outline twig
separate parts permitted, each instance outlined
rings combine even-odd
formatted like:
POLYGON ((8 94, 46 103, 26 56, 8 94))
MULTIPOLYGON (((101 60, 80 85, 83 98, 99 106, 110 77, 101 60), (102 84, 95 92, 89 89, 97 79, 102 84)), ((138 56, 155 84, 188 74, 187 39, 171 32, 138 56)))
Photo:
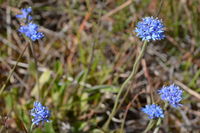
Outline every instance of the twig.
POLYGON ((128 111, 130 108, 132 104, 138 96, 146 92, 145 91, 144 89, 143 91, 142 91, 135 95, 129 104, 127 105, 126 110, 124 114, 123 121, 122 119, 121 130, 120 128, 121 133, 123 132, 125 122, 127 115, 128 111))
POLYGON ((101 17, 103 18, 100 19, 104 19, 109 17, 118 12, 124 8, 130 5, 133 1, 134 0, 129 0, 127 1, 121 5, 116 8, 112 10, 108 13, 101 17))
POLYGON ((16 63, 12 69, 5 83, 1 88, 0 91, 0 96, 1 94, 4 90, 12 75, 15 69, 18 64, 19 61, 24 54, 24 51, 25 53, 27 46, 28 48, 29 43, 28 42, 25 46, 25 47, 22 52, 18 58, 16 63))
MULTIPOLYGON (((26 63, 20 62, 18 62, 17 66, 24 68, 28 68, 30 66, 26 63)), ((42 67, 38 67, 38 70, 41 72, 45 72, 47 68, 48 69, 49 68, 42 67)), ((9 64, 14 65, 16 64, 16 61, 12 60, 6 60, 9 64)), ((1 59, 0 57, 0 61, 3 61, 2 57, 1 59)))
POLYGON ((147 88, 147 92, 151 95, 149 96, 147 96, 147 103, 150 102, 148 103, 152 102, 153 103, 154 102, 153 95, 153 90, 151 86, 151 77, 150 77, 148 69, 146 64, 146 60, 144 59, 142 59, 141 62, 142 68, 143 66, 144 75, 148 82, 148 84, 146 88, 147 88))
POLYGON ((10 47, 19 53, 21 53, 19 49, 17 48, 19 47, 17 47, 8 40, 4 38, 1 36, 0 37, 0 42, 1 42, 6 45, 10 47))
POLYGON ((158 17, 161 11, 162 7, 164 3, 164 0, 161 0, 159 8, 157 14, 156 12, 156 17, 158 17))
MULTIPOLYGON (((27 89, 28 89, 28 87, 22 79, 14 72, 13 74, 14 78, 15 76, 17 80, 18 79, 21 84, 27 89)), ((4 63, 9 70, 10 71, 11 71, 11 67, 5 62, 4 63)), ((15 62, 15 64, 16 64, 16 63, 15 62)))
POLYGON ((177 80, 175 80, 174 83, 178 85, 190 94, 197 98, 199 101, 200 99, 200 94, 194 91, 185 85, 181 82, 177 80))

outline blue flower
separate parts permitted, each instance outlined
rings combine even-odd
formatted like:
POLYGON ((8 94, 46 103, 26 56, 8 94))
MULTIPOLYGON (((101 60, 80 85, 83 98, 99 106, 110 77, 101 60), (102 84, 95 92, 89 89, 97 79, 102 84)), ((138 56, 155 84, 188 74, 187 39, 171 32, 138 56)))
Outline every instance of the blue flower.
POLYGON ((135 31, 137 34, 137 36, 143 40, 148 40, 146 41, 155 40, 160 40, 164 38, 165 37, 164 32, 164 26, 162 22, 163 21, 158 20, 158 18, 148 17, 146 17, 141 20, 143 21, 138 22, 137 26, 136 27, 135 31))
POLYGON ((176 108, 182 105, 179 103, 182 99, 182 97, 183 91, 179 88, 180 87, 173 84, 169 86, 165 86, 161 88, 158 92, 158 94, 160 94, 161 99, 165 101, 169 102, 170 105, 176 108))
POLYGON ((17 18, 24 19, 32 20, 32 16, 31 18, 30 13, 32 12, 32 8, 30 6, 29 8, 25 8, 21 10, 22 14, 16 15, 17 18))
POLYGON ((145 108, 140 109, 145 113, 147 114, 150 119, 159 118, 164 118, 164 114, 162 108, 160 106, 153 104, 150 105, 146 105, 145 108))
POLYGON ((35 118, 32 119, 33 124, 34 124, 38 125, 41 121, 43 125, 44 123, 45 122, 49 122, 48 118, 49 119, 51 115, 51 113, 48 109, 47 107, 43 106, 42 105, 40 102, 34 102, 34 107, 31 111, 31 115, 35 118))
POLYGON ((30 38, 30 39, 34 41, 38 39, 40 39, 44 37, 43 33, 39 32, 38 31, 39 26, 38 25, 33 23, 29 23, 29 24, 22 26, 19 28, 19 32, 23 33, 25 35, 30 38))

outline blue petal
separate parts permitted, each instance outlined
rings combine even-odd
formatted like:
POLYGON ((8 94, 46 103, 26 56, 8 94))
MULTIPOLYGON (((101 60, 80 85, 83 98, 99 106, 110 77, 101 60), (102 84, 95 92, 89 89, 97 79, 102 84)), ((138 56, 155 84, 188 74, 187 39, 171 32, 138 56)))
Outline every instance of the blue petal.
POLYGON ((141 19, 143 20, 139 22, 138 21, 137 27, 136 25, 135 31, 137 34, 137 36, 143 40, 148 40, 146 41, 155 40, 160 40, 164 38, 165 37, 164 34, 164 26, 161 21, 156 18, 150 17, 146 17, 141 19))
POLYGON ((160 93, 160 98, 164 101, 166 101, 172 106, 176 108, 180 106, 181 106, 180 101, 182 100, 182 96, 183 92, 179 87, 180 86, 177 86, 173 84, 169 86, 165 86, 161 88, 158 92, 159 95, 160 93))
POLYGON ((164 118, 164 114, 162 108, 160 106, 153 104, 151 105, 146 105, 144 109, 143 107, 141 110, 148 115, 149 119, 160 118, 164 118))
POLYGON ((34 124, 38 125, 41 121, 41 123, 49 122, 49 119, 51 115, 51 113, 48 109, 47 107, 43 106, 42 105, 40 102, 34 102, 34 107, 31 111, 31 115, 35 118, 32 119, 33 124, 34 124))

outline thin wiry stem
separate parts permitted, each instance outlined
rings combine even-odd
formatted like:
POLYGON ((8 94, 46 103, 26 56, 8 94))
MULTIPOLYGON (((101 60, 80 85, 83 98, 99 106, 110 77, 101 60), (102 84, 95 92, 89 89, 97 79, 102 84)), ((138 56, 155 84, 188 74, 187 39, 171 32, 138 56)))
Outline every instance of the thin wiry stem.
MULTIPOLYGON (((96 39, 95 39, 91 46, 92 46, 91 49, 91 51, 89 53, 89 62, 87 67, 84 73, 82 80, 82 82, 85 82, 88 74, 90 73, 92 65, 94 58, 94 54, 95 48, 97 41, 96 39)), ((97 34, 96 35, 98 36, 100 32, 100 30, 102 26, 102 24, 101 26, 100 24, 100 21, 101 23, 100 18, 97 23, 97 25, 100 25, 97 31, 97 34)), ((78 95, 81 95, 83 87, 84 86, 81 86, 78 91, 78 95)), ((90 8, 89 9, 92 14, 94 7, 90 8)), ((102 11, 97 15, 99 15, 99 19, 102 14, 102 11)), ((88 0, 86 1, 88 6, 89 6, 90 2, 88 0)))
POLYGON ((128 112, 128 111, 130 108, 132 104, 138 96, 142 94, 143 93, 145 93, 145 90, 144 90, 140 92, 136 95, 134 97, 129 104, 128 104, 125 112, 123 118, 121 125, 120 132, 122 133, 124 129, 125 122, 128 112))
POLYGON ((155 16, 158 17, 161 11, 161 9, 164 3, 164 0, 161 0, 159 8, 155 16))
MULTIPOLYGON (((118 93, 115 101, 114 106, 112 110, 111 114, 110 114, 108 119, 103 127, 103 130, 107 131, 108 129, 108 127, 110 123, 112 118, 113 118, 117 111, 117 106, 119 102, 120 97, 122 93, 125 89, 126 86, 129 82, 135 75, 137 71, 137 68, 139 64, 141 59, 143 56, 147 45, 147 41, 145 41, 142 47, 142 49, 138 57, 137 57, 132 69, 132 71, 128 78, 127 78, 120 88, 119 92, 118 93)), ((129 91, 129 90, 130 89, 126 90, 129 91)))
MULTIPOLYGON (((164 0, 161 0, 159 8, 155 16, 158 17, 161 11, 161 9, 164 3, 164 0)), ((157 133, 159 129, 159 126, 161 124, 161 118, 158 119, 157 123, 156 123, 157 128, 154 130, 154 133, 157 133)), ((152 125, 152 120, 151 119, 148 125, 151 126, 151 128, 146 128, 145 131, 143 133, 145 133, 148 132, 154 126, 152 125), (152 125, 152 126, 151 126, 152 125)), ((153 98, 151 94, 151 98, 153 102, 153 98)), ((166 105, 167 106, 167 105, 166 105)))
POLYGON ((0 95, 1 95, 9 81, 14 72, 15 69, 19 62, 19 61, 24 54, 29 44, 27 43, 24 48, 22 52, 19 56, 16 62, 16 63, 10 72, 10 73, 7 79, 6 80, 6 81, 2 87, 1 87, 0 91, 0 95))
MULTIPOLYGON (((90 52, 90 57, 88 66, 85 72, 84 73, 82 82, 85 82, 87 76, 91 69, 92 63, 93 63, 94 53, 95 42, 93 43, 92 44, 92 48, 90 52)), ((79 89, 78 94, 79 95, 81 95, 83 87, 82 85, 79 89)))
POLYGON ((32 133, 33 131, 34 124, 32 122, 30 129, 30 131, 28 132, 32 133))
POLYGON ((153 133, 158 133, 162 119, 161 121, 161 118, 159 118, 156 124, 156 127, 153 133))
POLYGON ((146 133, 154 126, 155 122, 154 120, 150 120, 150 121, 147 126, 146 129, 142 132, 145 133, 146 133))
POLYGON ((38 97, 37 98, 40 102, 41 94, 41 93, 39 81, 39 74, 38 70, 37 59, 35 53, 34 47, 32 41, 30 40, 29 39, 31 52, 32 53, 34 60, 36 72, 36 84, 38 92, 38 97))
MULTIPOLYGON (((160 126, 160 125, 162 121, 162 120, 163 119, 159 118, 156 124, 156 127, 153 133, 158 133, 160 126)), ((164 109, 163 109, 165 112, 168 106, 168 103, 166 102, 165 101, 164 109)))

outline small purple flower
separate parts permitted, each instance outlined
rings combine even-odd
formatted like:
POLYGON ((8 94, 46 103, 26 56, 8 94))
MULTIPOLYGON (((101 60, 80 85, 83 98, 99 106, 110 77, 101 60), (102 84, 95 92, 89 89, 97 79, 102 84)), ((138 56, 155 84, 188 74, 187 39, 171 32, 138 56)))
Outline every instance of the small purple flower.
POLYGON ((30 38, 30 39, 34 41, 40 39, 44 37, 43 33, 39 32, 38 33, 39 26, 38 25, 33 23, 29 23, 29 24, 22 26, 19 28, 19 32, 23 33, 25 35, 30 38))
POLYGON ((43 106, 42 105, 40 102, 34 102, 34 107, 31 111, 31 115, 35 118, 32 119, 33 124, 38 125, 41 121, 43 125, 44 123, 45 122, 49 122, 49 119, 51 115, 51 113, 48 109, 47 107, 43 106))
POLYGON ((28 8, 24 8, 21 10, 22 14, 16 15, 17 18, 24 19, 32 20, 32 16, 31 18, 30 13, 32 12, 32 8, 30 7, 28 8))
POLYGON ((149 105, 147 105, 143 108, 141 109, 144 113, 148 115, 149 119, 160 118, 164 118, 164 114, 162 108, 160 106, 153 104, 149 105))
POLYGON ((164 32, 164 26, 162 22, 162 20, 161 22, 158 18, 150 17, 146 17, 141 19, 143 20, 139 22, 138 23, 136 27, 135 31, 137 34, 137 36, 143 40, 148 40, 146 41, 155 40, 160 40, 164 38, 165 37, 164 32))
POLYGON ((169 102, 170 105, 176 108, 180 106, 181 106, 180 102, 182 99, 183 91, 179 88, 180 87, 173 84, 169 86, 165 86, 161 88, 158 92, 158 94, 160 94, 161 99, 165 101, 169 102))

